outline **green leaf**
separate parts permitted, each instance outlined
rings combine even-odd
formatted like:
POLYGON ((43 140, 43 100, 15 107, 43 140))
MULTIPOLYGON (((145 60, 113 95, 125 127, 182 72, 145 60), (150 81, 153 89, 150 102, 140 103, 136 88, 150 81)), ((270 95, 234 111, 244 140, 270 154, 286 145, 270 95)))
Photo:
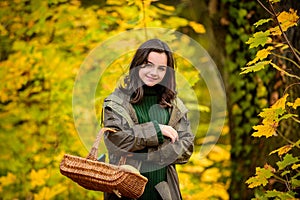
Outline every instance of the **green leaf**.
POLYGON ((252 36, 254 37, 249 38, 249 40, 245 43, 250 45, 249 49, 250 47, 250 49, 256 47, 257 47, 261 45, 263 48, 265 44, 270 40, 271 41, 272 39, 268 36, 270 35, 270 31, 264 31, 266 32, 259 31, 261 32, 257 32, 252 36))
POLYGON ((282 0, 271 0, 269 1, 273 4, 280 2, 282 0))
POLYGON ((295 193, 291 192, 282 192, 274 190, 270 191, 266 191, 266 197, 272 198, 273 197, 279 197, 281 199, 289 199, 294 197, 295 193))
POLYGON ((285 114, 287 115, 283 115, 283 116, 279 118, 279 122, 280 121, 284 119, 287 119, 292 117, 296 117, 299 115, 293 114, 285 114))
POLYGON ((288 170, 287 171, 283 171, 281 174, 282 177, 290 173, 292 171, 288 170))
POLYGON ((255 23, 254 26, 257 27, 272 20, 271 18, 267 19, 262 19, 255 23))
POLYGON ((261 186, 265 186, 268 182, 268 178, 272 177, 273 175, 273 174, 270 168, 264 169, 266 168, 262 168, 258 167, 256 169, 256 176, 250 178, 245 182, 250 185, 247 187, 252 188, 257 187, 263 185, 261 186))
POLYGON ((292 177, 291 182, 292 186, 295 187, 300 187, 300 180, 293 178, 292 177))
POLYGON ((265 61, 259 62, 254 65, 248 67, 244 67, 242 68, 242 72, 239 74, 245 74, 251 72, 255 72, 259 71, 265 67, 267 65, 271 63, 270 59, 269 61, 265 61))
POLYGON ((292 164, 293 164, 299 161, 300 160, 296 157, 294 157, 290 154, 286 154, 283 159, 283 161, 280 161, 276 162, 276 163, 279 168, 279 170, 281 170, 292 164))

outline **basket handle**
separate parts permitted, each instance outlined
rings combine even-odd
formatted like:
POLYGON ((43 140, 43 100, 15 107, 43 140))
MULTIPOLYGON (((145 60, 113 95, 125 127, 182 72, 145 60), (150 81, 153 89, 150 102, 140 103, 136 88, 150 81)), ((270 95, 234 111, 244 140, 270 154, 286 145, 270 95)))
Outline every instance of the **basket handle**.
POLYGON ((97 160, 98 148, 100 141, 105 131, 108 131, 115 132, 117 131, 111 128, 108 128, 104 127, 103 129, 102 127, 97 135, 96 139, 87 157, 87 159, 94 160, 96 161, 97 160))

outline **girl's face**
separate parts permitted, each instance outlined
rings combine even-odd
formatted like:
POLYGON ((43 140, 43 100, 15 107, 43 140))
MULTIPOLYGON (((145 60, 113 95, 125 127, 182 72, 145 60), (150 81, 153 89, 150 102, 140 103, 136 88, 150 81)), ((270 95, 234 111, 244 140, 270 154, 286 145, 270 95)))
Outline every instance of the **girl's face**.
POLYGON ((161 82, 163 79, 167 71, 167 55, 164 53, 150 52, 148 56, 147 63, 142 66, 139 71, 139 76, 142 81, 148 86, 153 86, 161 82))

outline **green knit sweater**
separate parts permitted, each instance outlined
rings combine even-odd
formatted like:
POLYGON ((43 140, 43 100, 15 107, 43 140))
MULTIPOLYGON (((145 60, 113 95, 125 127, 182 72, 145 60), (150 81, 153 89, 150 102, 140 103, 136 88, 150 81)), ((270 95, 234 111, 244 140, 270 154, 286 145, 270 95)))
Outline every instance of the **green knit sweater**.
MULTIPOLYGON (((159 124, 167 124, 170 117, 169 112, 165 109, 160 107, 157 101, 158 97, 156 92, 154 88, 144 86, 144 97, 141 103, 133 105, 137 115, 139 123, 153 122, 156 130, 159 143, 163 143, 164 138, 159 127, 159 124)), ((145 189, 144 194, 138 199, 145 200, 156 200, 161 199, 158 193, 155 188, 155 185, 162 181, 166 181, 166 167, 161 168, 161 167, 154 163, 144 162, 141 167, 142 175, 148 178, 148 182, 145 189)), ((141 152, 147 152, 147 149, 145 149, 141 152)))

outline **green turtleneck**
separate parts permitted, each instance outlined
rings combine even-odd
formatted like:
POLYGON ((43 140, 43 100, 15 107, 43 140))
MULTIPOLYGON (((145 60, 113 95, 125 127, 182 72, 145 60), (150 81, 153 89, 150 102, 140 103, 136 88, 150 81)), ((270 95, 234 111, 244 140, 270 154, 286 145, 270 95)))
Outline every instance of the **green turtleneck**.
MULTIPOLYGON (((158 96, 155 88, 151 87, 144 86, 144 96, 141 102, 137 104, 132 104, 135 110, 138 118, 139 123, 153 122, 156 130, 159 143, 163 143, 164 138, 159 127, 159 124, 167 124, 169 120, 170 116, 168 110, 159 106, 158 101, 158 96)), ((166 180, 166 167, 161 168, 158 164, 148 162, 144 162, 141 168, 142 174, 148 178, 148 182, 145 189, 144 194, 139 199, 146 200, 152 200, 161 199, 158 194, 155 188, 155 185, 161 182, 166 180)), ((143 152, 147 152, 147 149, 144 149, 143 152)))

